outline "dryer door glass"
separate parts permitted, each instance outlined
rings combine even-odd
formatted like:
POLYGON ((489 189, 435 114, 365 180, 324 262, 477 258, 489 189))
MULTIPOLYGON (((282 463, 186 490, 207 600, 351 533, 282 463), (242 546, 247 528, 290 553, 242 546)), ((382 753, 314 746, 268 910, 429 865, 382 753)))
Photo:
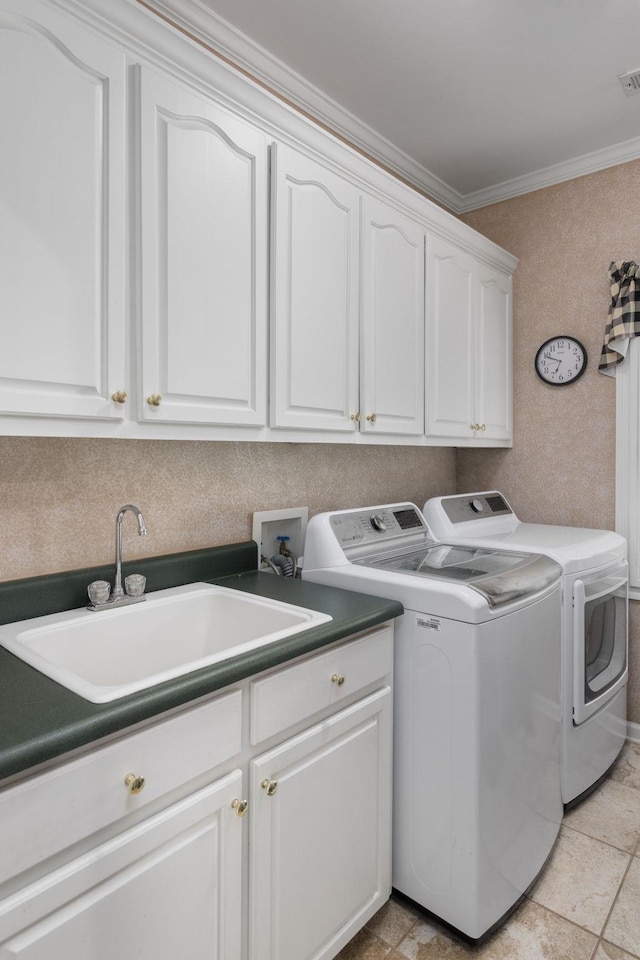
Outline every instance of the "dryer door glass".
POLYGON ((584 633, 585 653, 585 702, 589 703, 609 688, 626 669, 626 599, 618 595, 589 601, 585 605, 585 629, 584 633))
POLYGON ((626 683, 627 669, 627 641, 628 619, 627 581, 626 562, 611 574, 592 580, 577 579, 574 583, 573 599, 574 603, 574 694, 573 715, 575 724, 581 724, 603 706, 626 683))

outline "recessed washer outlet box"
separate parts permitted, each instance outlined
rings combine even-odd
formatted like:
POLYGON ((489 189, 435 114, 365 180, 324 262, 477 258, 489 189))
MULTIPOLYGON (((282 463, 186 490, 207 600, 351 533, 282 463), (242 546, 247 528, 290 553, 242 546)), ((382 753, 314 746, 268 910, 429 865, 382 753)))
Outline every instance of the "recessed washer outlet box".
POLYGON ((268 564, 262 561, 262 557, 270 558, 279 554, 280 544, 278 537, 288 537, 286 545, 297 562, 302 555, 308 519, 308 507, 298 507, 287 509, 253 512, 253 529, 252 538, 259 546, 258 569, 265 571, 275 572, 268 564))
POLYGON ((640 93, 640 68, 636 69, 619 76, 618 78, 625 93, 628 96, 640 93))

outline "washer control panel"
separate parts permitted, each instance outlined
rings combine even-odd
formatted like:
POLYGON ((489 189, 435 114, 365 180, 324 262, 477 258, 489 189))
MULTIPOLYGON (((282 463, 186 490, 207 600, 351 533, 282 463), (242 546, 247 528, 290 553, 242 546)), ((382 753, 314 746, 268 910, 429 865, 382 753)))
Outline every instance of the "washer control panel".
POLYGON ((357 546, 364 546, 377 542, 382 542, 400 537, 429 531, 425 521, 415 505, 407 503, 346 512, 333 515, 330 520, 331 527, 339 543, 344 549, 357 546))

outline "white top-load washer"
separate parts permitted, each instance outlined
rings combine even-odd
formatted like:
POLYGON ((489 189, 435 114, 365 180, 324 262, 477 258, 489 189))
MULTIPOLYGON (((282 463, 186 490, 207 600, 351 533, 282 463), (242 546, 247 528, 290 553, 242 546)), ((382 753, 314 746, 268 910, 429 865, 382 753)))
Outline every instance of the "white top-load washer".
POLYGON ((530 554, 435 542, 417 506, 403 503, 314 515, 307 526, 302 579, 399 600, 406 611, 395 623, 393 887, 471 939, 482 940, 514 908, 541 870, 557 836, 562 815, 560 787, 560 567, 551 559, 530 554))
POLYGON ((575 805, 605 776, 621 750, 626 736, 626 708, 628 625, 628 587, 627 546, 625 538, 612 531, 520 522, 503 495, 496 490, 434 498, 425 503, 424 515, 434 534, 449 541, 549 555, 563 567, 562 662, 562 794, 565 805, 575 805))

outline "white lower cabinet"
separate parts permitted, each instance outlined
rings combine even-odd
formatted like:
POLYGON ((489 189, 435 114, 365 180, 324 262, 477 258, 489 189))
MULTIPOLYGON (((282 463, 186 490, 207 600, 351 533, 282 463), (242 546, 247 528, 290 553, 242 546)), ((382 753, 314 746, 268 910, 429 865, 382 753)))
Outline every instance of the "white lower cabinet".
POLYGON ((386 625, 244 682, 217 696, 0 791, 0 960, 110 960, 123 955, 149 960, 311 960, 330 960, 389 897, 391 878, 391 681, 393 657, 393 627, 386 625))
POLYGON ((250 960, 319 960, 332 957, 388 899, 390 892, 389 862, 390 850, 389 828, 391 811, 388 788, 391 727, 391 690, 387 687, 273 749, 251 762, 250 787, 251 805, 250 834, 250 960))
POLYGON ((135 957, 144 960, 175 960, 181 956, 205 960, 228 960, 241 955, 241 825, 231 804, 241 792, 242 775, 237 771, 110 840, 16 893, 0 904, 0 958, 27 960, 113 960, 118 957, 135 957))

